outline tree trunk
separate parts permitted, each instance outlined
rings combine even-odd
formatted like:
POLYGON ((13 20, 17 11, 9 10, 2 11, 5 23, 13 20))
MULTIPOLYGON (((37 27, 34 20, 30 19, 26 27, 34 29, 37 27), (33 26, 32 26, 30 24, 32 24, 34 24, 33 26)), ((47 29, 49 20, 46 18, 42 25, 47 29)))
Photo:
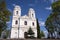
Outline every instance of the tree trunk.
POLYGON ((51 33, 51 38, 53 38, 54 40, 55 36, 54 38, 53 33, 51 33))
POLYGON ((48 38, 50 38, 50 32, 48 32, 48 38))
POLYGON ((56 32, 54 32, 54 38, 58 37, 56 36, 56 32))

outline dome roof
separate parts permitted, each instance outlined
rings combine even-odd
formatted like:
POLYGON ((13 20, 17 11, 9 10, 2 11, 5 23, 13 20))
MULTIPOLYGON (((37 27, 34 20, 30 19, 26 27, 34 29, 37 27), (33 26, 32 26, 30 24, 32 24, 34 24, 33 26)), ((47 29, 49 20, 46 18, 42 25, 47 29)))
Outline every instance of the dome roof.
POLYGON ((16 4, 15 9, 21 9, 21 7, 17 5, 16 4))
POLYGON ((34 11, 34 9, 32 8, 30 8, 29 11, 34 11))

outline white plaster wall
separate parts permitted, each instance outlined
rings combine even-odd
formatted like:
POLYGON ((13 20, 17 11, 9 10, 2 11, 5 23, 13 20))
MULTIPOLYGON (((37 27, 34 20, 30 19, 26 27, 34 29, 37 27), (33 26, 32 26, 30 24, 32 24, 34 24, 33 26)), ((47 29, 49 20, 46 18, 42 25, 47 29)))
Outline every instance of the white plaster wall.
POLYGON ((33 29, 33 32, 36 34, 33 36, 37 37, 37 29, 33 29))
MULTIPOLYGON (((24 19, 24 18, 20 19, 20 26, 19 27, 20 27, 20 30, 19 30, 19 38, 24 38, 24 32, 27 32, 29 29, 30 26, 33 30, 35 34, 35 37, 37 37, 37 29, 36 28, 37 25, 36 25, 36 20, 26 19, 26 18, 24 19), (27 21, 27 25, 24 25, 24 21, 27 21), (34 22, 34 26, 32 25, 32 22, 34 22)), ((18 29, 15 29, 15 28, 18 28, 17 26, 18 26, 19 24, 18 24, 17 25, 15 24, 15 20, 13 20, 13 27, 15 27, 14 29, 12 28, 12 31, 11 31, 11 38, 18 38, 18 29), (14 33, 17 32, 17 34, 14 33), (14 25, 16 25, 14 26, 14 25), (13 35, 13 36, 12 36, 13 35)), ((18 20, 16 19, 16 20, 18 20)), ((18 22, 19 23, 19 22, 18 22)))
POLYGON ((23 26, 23 24, 25 28, 25 26, 28 26, 34 28, 38 25, 36 25, 36 20, 28 19, 24 18, 26 19, 23 18, 21 19, 20 20, 20 27, 23 26), (25 21, 27 21, 27 25, 25 25, 24 24, 25 21), (34 21, 34 27, 32 24, 34 21))
POLYGON ((24 32, 20 27, 19 34, 19 38, 24 38, 24 32))
POLYGON ((14 28, 12 28, 11 31, 11 38, 18 38, 18 30, 14 28))
MULTIPOLYGON (((35 34, 35 37, 37 37, 37 30, 36 19, 35 20, 23 18, 21 19, 20 20, 20 27, 21 29, 23 32, 27 32, 29 29, 30 26, 33 30, 35 34), (27 21, 27 25, 24 25, 24 21, 27 21), (34 22, 34 26, 33 27, 32 22, 34 22), (22 30, 23 27, 25 29, 22 30)), ((25 34, 21 32, 22 34, 20 35, 23 35, 25 34)), ((25 36, 23 36, 23 37, 24 37, 25 36)))
POLYGON ((37 28, 36 19, 32 17, 32 18, 29 17, 30 15, 29 16, 26 16, 26 15, 25 16, 21 16, 21 9, 20 8, 15 8, 13 13, 13 19, 12 20, 11 38, 18 38, 18 27, 21 27, 19 28, 19 38, 24 38, 24 32, 27 32, 29 30, 29 27, 31 27, 35 34, 35 37, 37 37, 37 29, 36 28, 37 28), (18 20, 18 24, 17 25, 15 23, 16 20, 18 20), (24 22, 27 21, 27 25, 24 25, 24 22), (18 11, 18 15, 16 14, 16 11, 18 11), (32 25, 32 22, 34 22, 34 26, 32 25), (21 18, 19 19, 19 18, 21 18), (20 21, 20 22, 19 21, 20 21), (20 24, 19 23, 20 23, 20 24), (15 33, 16 32, 16 33, 15 33))

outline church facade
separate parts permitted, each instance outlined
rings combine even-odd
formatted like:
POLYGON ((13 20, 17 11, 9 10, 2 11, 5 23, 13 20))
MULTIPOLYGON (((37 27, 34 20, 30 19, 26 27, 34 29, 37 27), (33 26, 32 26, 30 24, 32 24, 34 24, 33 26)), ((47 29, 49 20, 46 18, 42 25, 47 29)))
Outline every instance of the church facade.
POLYGON ((17 5, 16 5, 13 11, 12 26, 11 31, 11 38, 24 38, 24 33, 28 31, 30 27, 31 27, 34 33, 34 37, 37 37, 37 25, 36 21, 35 12, 33 8, 30 8, 28 12, 28 15, 21 16, 21 7, 17 5))

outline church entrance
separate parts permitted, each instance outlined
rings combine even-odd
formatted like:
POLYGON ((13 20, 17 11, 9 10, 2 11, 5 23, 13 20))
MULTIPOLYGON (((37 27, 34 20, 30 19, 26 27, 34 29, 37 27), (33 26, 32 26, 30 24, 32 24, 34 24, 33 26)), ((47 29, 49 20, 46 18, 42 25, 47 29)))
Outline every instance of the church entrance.
POLYGON ((34 35, 35 34, 31 28, 31 26, 27 32, 24 32, 24 37, 27 38, 35 38, 34 35))
POLYGON ((24 38, 27 38, 29 36, 27 34, 29 33, 25 32, 24 33, 24 38))

